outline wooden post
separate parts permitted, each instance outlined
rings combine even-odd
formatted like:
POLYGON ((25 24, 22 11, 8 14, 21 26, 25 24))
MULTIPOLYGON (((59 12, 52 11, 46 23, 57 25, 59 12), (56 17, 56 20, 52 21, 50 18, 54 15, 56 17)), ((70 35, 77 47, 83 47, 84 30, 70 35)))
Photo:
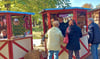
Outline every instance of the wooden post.
MULTIPOLYGON (((45 26, 46 24, 45 23, 44 14, 42 14, 43 24, 44 35, 46 32, 45 26)), ((47 43, 45 38, 44 42, 45 40, 45 50, 47 54, 47 43)), ((51 20, 48 20, 48 23, 51 23, 49 21, 51 20)), ((49 24, 48 25, 49 27, 49 24)))
POLYGON ((52 28, 51 27, 51 22, 50 13, 47 13, 48 25, 48 29, 52 28))
MULTIPOLYGON (((30 14, 29 16, 30 26, 30 31, 32 36, 32 19, 30 14)), ((31 37, 31 48, 33 51, 33 37, 31 37)))
POLYGON ((90 11, 90 17, 92 17, 92 13, 90 11))
POLYGON ((75 21, 77 25, 77 9, 75 10, 73 10, 73 18, 75 21))
POLYGON ((31 35, 32 33, 32 22, 31 15, 29 15, 30 25, 31 35))
POLYGON ((44 35, 46 31, 45 28, 45 23, 44 14, 42 14, 43 23, 43 27, 44 35))
POLYGON ((11 28, 12 30, 11 25, 10 19, 11 21, 10 16, 9 14, 6 14, 7 26, 7 36, 9 40, 11 36, 11 28))
POLYGON ((92 16, 92 12, 89 12, 88 14, 90 19, 92 16))
MULTIPOLYGON (((88 12, 86 10, 86 27, 87 25, 86 30, 87 32, 88 30, 88 12)), ((90 12, 90 16, 91 18, 91 14, 90 12)))
POLYGON ((13 35, 12 30, 12 26, 11 15, 9 15, 9 21, 10 33, 10 37, 13 35))
POLYGON ((13 42, 12 41, 8 41, 8 45, 9 53, 9 59, 13 59, 13 42))
MULTIPOLYGON (((10 39, 12 35, 12 31, 11 22, 11 18, 10 14, 6 14, 7 27, 7 35, 8 39, 10 39)), ((9 59, 13 59, 13 51, 12 42, 10 40, 8 43, 9 55, 9 59)))

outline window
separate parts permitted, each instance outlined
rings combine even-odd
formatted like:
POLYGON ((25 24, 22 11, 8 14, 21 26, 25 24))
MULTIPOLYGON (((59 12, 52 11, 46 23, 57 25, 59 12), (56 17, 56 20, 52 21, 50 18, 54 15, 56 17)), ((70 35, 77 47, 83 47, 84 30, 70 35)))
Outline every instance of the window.
POLYGON ((12 28, 13 36, 23 36, 31 34, 30 33, 30 22, 29 18, 30 20, 29 16, 23 15, 25 16, 13 16, 15 15, 11 16, 11 22, 12 20, 11 24, 12 22, 12 28))
POLYGON ((4 15, 0 15, 0 39, 7 38, 7 26, 6 17, 4 15))

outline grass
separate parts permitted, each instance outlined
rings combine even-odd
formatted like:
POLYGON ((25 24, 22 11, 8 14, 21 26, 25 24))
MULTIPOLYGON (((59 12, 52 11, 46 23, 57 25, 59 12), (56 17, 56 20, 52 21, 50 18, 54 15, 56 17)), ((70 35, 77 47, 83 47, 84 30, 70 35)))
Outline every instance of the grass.
POLYGON ((32 28, 33 34, 33 39, 41 39, 41 33, 43 32, 43 28, 39 26, 36 26, 32 28))
POLYGON ((33 39, 41 39, 41 32, 34 32, 33 30, 33 39))
POLYGON ((43 28, 39 26, 36 26, 31 29, 36 32, 40 32, 43 31, 43 28))

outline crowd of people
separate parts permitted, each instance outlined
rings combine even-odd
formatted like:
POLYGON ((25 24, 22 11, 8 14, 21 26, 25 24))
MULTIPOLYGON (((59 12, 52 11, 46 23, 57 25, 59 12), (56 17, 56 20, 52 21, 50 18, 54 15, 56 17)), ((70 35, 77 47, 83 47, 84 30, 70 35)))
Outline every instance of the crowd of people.
MULTIPOLYGON (((48 59, 52 59, 53 54, 54 55, 54 59, 58 59, 59 57, 58 56, 61 44, 61 41, 65 39, 63 38, 67 36, 65 35, 68 34, 68 38, 69 40, 67 44, 66 49, 68 49, 69 53, 68 51, 69 57, 69 59, 72 59, 73 53, 74 51, 75 53, 76 59, 80 59, 79 50, 81 49, 80 46, 80 39, 82 36, 82 32, 80 27, 78 26, 77 25, 75 21, 74 20, 74 19, 69 20, 67 23, 65 23, 63 22, 63 18, 59 17, 61 18, 57 18, 59 19, 57 20, 52 21, 52 28, 49 29, 45 35, 45 37, 48 37, 47 45, 48 53, 48 59), (67 29, 67 32, 66 31, 67 29)), ((95 22, 94 24, 94 19, 92 18, 88 18, 88 30, 87 34, 89 35, 88 42, 89 46, 91 47, 91 51, 92 53, 93 59, 98 59, 98 46, 100 42, 100 37, 99 39, 100 35, 99 37, 100 33, 100 31, 99 27, 95 22)))

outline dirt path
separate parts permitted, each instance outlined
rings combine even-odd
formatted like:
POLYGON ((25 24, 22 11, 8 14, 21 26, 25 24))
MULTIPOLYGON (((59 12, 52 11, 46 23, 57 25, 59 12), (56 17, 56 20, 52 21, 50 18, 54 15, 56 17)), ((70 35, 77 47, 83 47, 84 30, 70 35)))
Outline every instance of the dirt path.
MULTIPOLYGON (((34 40, 34 42, 33 43, 37 45, 35 46, 39 46, 34 48, 37 49, 45 50, 45 48, 38 45, 42 44, 41 43, 40 38, 39 40, 34 40), (38 41, 38 44, 37 42, 38 41)), ((100 59, 100 44, 98 50, 99 59, 100 59)), ((93 59, 92 55, 91 55, 86 58, 87 59, 93 59)))

